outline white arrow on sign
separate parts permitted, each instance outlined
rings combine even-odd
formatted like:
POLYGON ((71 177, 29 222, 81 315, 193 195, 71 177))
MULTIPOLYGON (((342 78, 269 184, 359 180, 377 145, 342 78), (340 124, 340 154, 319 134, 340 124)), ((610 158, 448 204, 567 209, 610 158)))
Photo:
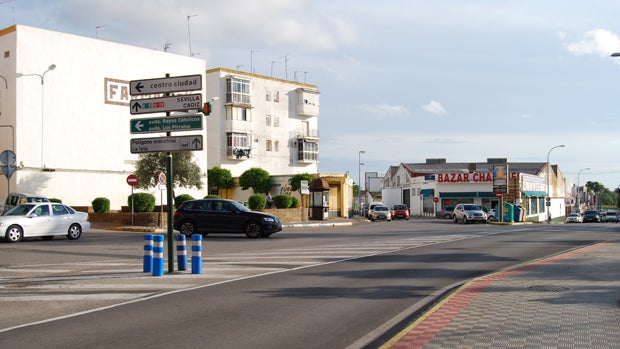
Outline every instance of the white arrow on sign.
POLYGON ((142 127, 144 126, 142 123, 142 121, 138 121, 135 125, 135 128, 139 131, 141 132, 142 131, 142 127))

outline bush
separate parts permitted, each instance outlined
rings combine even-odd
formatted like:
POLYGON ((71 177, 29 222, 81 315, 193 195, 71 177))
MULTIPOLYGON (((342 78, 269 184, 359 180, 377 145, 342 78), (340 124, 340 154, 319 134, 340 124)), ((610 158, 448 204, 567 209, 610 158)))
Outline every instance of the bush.
POLYGON ((250 209, 253 210, 260 209, 264 209, 266 205, 266 199, 264 195, 260 194, 256 194, 251 196, 248 200, 248 204, 250 209))
POLYGON ((183 202, 191 200, 195 200, 193 199, 195 198, 188 194, 182 194, 178 196, 177 195, 174 199, 174 202, 175 208, 178 208, 183 202))
POLYGON ((273 202, 276 208, 280 209, 289 208, 291 204, 291 196, 287 195, 277 195, 273 198, 273 202))
POLYGON ((289 207, 290 208, 298 208, 300 203, 299 199, 297 197, 291 196, 291 203, 289 207))
POLYGON ((208 195, 207 195, 203 198, 206 199, 210 198, 217 199, 222 198, 218 195, 210 194, 208 195))
POLYGON ((49 201, 55 203, 62 203, 62 200, 57 198, 49 198, 49 201))
MULTIPOLYGON (((155 198, 152 194, 146 193, 133 193, 133 202, 134 206, 133 211, 136 212, 152 212, 155 207, 155 198)), ((128 195, 128 205, 131 211, 132 205, 132 195, 128 195)))
POLYGON ((110 200, 104 197, 99 197, 95 199, 94 199, 91 204, 95 213, 109 213, 110 211, 110 200))

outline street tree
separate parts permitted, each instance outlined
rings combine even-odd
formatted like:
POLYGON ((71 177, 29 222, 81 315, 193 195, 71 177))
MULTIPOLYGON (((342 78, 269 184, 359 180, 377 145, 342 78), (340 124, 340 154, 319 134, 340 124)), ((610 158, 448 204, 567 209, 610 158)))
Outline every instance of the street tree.
POLYGON ((254 167, 245 171, 239 178, 239 184, 243 190, 248 190, 246 189, 252 188, 255 194, 261 193, 265 193, 271 190, 272 186, 271 178, 268 172, 260 168, 254 167))
POLYGON ((234 187, 234 181, 232 176, 230 170, 221 168, 221 167, 216 166, 207 171, 208 179, 208 187, 217 187, 219 192, 220 189, 229 189, 234 187))
POLYGON ((299 191, 301 195, 301 181, 304 180, 308 181, 309 184, 311 182, 313 178, 311 174, 305 173, 301 173, 303 174, 297 174, 291 177, 290 183, 291 187, 291 190, 295 191, 299 191))
MULTIPOLYGON (((200 168, 193 160, 191 152, 172 152, 173 174, 175 187, 184 187, 202 189, 202 181, 200 168)), ((135 173, 139 179, 137 186, 139 188, 146 189, 154 186, 158 184, 158 178, 161 171, 167 174, 166 168, 168 157, 168 153, 147 153, 145 154, 140 154, 139 159, 135 166, 135 173)))

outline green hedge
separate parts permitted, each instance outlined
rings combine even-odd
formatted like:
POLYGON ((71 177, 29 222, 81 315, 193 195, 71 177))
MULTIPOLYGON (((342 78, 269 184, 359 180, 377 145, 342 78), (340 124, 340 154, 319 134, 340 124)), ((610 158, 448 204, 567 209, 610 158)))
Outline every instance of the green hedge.
MULTIPOLYGON (((133 212, 152 212, 155 207, 155 198, 152 194, 146 193, 133 193, 133 201, 134 205, 133 212)), ((128 195, 128 205, 131 211, 132 205, 132 195, 128 195)))
POLYGON ((110 211, 110 200, 104 197, 99 197, 94 199, 91 203, 92 206, 95 213, 109 213, 110 211))
POLYGON ((279 209, 282 209, 289 208, 292 202, 291 197, 292 196, 286 195, 276 195, 273 199, 274 206, 279 209))
POLYGON ((251 196, 248 200, 248 204, 250 209, 252 210, 263 209, 266 207, 266 199, 264 195, 260 194, 256 194, 251 196))
POLYGON ((188 194, 182 194, 178 196, 177 195, 174 199, 174 202, 175 208, 178 208, 183 202, 191 200, 195 200, 193 199, 195 198, 188 194))
POLYGON ((291 196, 291 203, 289 207, 290 208, 298 208, 300 203, 299 199, 297 197, 291 196))

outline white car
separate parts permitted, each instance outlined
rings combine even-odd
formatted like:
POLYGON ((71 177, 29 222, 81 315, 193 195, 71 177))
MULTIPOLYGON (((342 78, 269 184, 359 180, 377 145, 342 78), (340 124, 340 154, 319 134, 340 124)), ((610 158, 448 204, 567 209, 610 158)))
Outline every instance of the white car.
POLYGON ((457 204, 454 209, 453 218, 454 222, 457 223, 460 219, 464 225, 471 222, 478 222, 487 223, 487 215, 484 211, 480 205, 472 204, 457 204))
POLYGON ((42 202, 38 203, 27 203, 14 207, 0 216, 0 236, 10 242, 19 242, 23 238, 36 237, 40 237, 45 240, 51 240, 55 236, 62 235, 66 235, 68 239, 73 240, 79 239, 82 233, 90 230, 91 225, 89 221, 87 213, 77 211, 70 207, 61 203, 42 202))
POLYGON ((581 223, 583 222, 583 218, 581 214, 579 213, 571 213, 566 219, 566 223, 581 223))
POLYGON ((380 219, 384 220, 391 221, 392 217, 392 215, 391 211, 388 206, 382 205, 375 205, 374 207, 370 209, 369 214, 369 219, 374 222, 376 220, 380 219))

